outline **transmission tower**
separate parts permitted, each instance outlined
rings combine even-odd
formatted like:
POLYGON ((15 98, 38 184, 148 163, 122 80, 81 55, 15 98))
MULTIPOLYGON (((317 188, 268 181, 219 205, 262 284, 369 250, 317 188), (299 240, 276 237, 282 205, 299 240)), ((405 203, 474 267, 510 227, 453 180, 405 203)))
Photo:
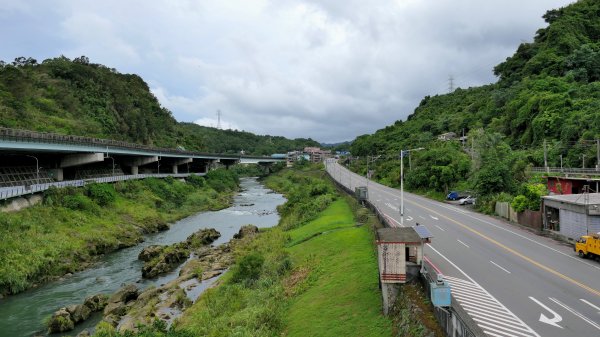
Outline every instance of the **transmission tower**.
POLYGON ((218 123, 217 124, 217 129, 221 129, 221 111, 219 110, 217 110, 218 123))
POLYGON ((449 93, 452 93, 454 90, 454 79, 452 75, 450 75, 448 81, 448 87, 449 93))

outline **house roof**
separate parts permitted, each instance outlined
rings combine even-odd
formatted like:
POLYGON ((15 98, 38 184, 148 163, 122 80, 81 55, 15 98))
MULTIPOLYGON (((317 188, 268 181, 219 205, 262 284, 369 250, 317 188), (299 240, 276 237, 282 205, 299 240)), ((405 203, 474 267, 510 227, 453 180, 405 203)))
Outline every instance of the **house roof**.
POLYGON ((378 242, 383 243, 421 243, 421 237, 413 227, 402 227, 400 228, 382 228, 377 230, 378 238, 378 242))
POLYGON ((544 196, 543 199, 556 201, 570 204, 583 205, 595 205, 600 204, 600 193, 589 193, 586 201, 585 194, 576 194, 560 195, 544 196))

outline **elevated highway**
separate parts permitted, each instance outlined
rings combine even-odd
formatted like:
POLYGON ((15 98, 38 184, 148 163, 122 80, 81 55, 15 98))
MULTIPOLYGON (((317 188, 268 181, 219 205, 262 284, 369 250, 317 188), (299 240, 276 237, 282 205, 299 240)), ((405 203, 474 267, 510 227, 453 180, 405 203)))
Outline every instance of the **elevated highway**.
MULTIPOLYGON (((600 262, 577 258, 572 247, 497 219, 471 211, 467 208, 434 201, 420 196, 404 192, 405 210, 404 226, 413 226, 417 223, 427 227, 434 237, 431 244, 425 246, 425 256, 445 277, 451 285, 454 298, 487 336, 557 336, 600 336, 600 262)), ((396 226, 400 226, 400 191, 365 179, 349 171, 332 160, 326 163, 327 170, 333 178, 347 187, 368 186, 369 200, 396 226)))
POLYGON ((218 166, 228 167, 235 164, 257 164, 266 166, 286 160, 268 157, 196 152, 177 149, 162 148, 111 140, 4 128, 0 128, 0 200, 43 191, 52 186, 78 186, 90 181, 104 182, 167 176, 183 177, 193 174, 203 175, 209 170, 218 166))

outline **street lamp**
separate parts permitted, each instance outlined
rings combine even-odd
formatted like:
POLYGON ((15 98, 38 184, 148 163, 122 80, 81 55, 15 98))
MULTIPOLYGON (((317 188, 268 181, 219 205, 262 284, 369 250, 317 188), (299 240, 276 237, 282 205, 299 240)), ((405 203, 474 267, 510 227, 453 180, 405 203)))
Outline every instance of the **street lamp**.
POLYGON ((401 219, 400 223, 402 227, 403 226, 404 212, 404 199, 403 194, 404 196, 403 189, 403 158, 405 154, 410 154, 410 152, 415 151, 424 150, 424 148, 420 147, 422 148, 418 148, 406 150, 401 150, 400 156, 401 164, 401 200, 400 211, 401 219))
POLYGON ((32 158, 36 160, 36 183, 39 184, 39 162, 38 158, 32 155, 22 155, 24 156, 32 158))
POLYGON ((107 158, 108 158, 112 160, 112 175, 114 178, 115 174, 115 163, 114 158, 108 155, 108 152, 106 156, 104 157, 107 158))

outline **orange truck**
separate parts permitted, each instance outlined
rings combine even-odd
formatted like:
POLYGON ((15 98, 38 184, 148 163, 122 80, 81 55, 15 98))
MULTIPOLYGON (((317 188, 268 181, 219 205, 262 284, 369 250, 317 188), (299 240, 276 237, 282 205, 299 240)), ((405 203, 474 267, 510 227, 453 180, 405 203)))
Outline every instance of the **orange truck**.
POLYGON ((600 233, 596 233, 598 234, 593 234, 582 236, 576 242, 574 247, 575 251, 580 257, 585 258, 596 258, 600 257, 600 233))

